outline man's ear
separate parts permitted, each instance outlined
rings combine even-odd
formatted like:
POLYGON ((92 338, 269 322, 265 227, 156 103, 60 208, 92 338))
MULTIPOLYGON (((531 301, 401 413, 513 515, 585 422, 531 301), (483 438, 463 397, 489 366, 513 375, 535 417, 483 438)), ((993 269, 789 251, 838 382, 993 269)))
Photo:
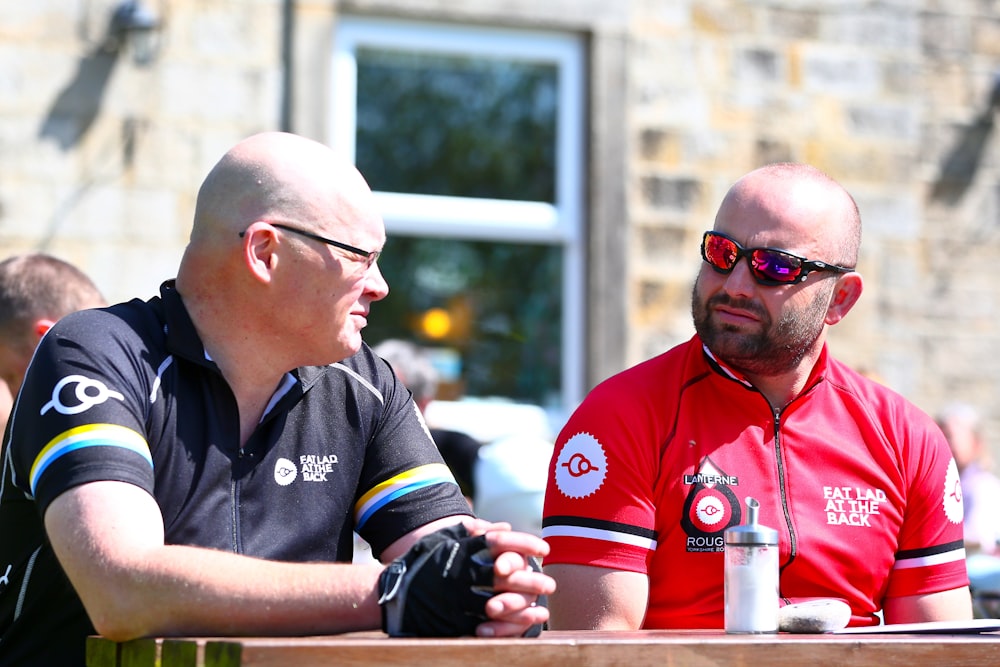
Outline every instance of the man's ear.
POLYGON ((264 222, 259 221, 253 223, 241 234, 242 248, 242 256, 245 264, 253 276, 261 282, 268 283, 272 280, 272 273, 278 262, 277 246, 278 246, 274 228, 264 222))
POLYGON ((825 321, 827 325, 833 325, 842 320, 853 307, 860 297, 863 290, 863 280, 860 274, 856 272, 850 272, 839 277, 827 310, 825 321))
POLYGON ((55 320, 45 319, 44 318, 35 321, 33 328, 33 331, 36 337, 36 341, 41 339, 48 330, 55 324, 55 320))

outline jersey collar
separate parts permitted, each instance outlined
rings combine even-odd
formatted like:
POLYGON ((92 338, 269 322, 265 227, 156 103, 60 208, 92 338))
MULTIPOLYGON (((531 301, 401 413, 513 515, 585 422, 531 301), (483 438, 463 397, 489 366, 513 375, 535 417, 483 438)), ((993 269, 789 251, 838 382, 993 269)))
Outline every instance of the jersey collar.
MULTIPOLYGON (((703 352, 710 366, 719 373, 749 388, 757 389, 744 375, 721 360, 709 349, 705 343, 701 342, 703 352)), ((829 361, 827 344, 825 342, 819 357, 810 374, 802 393, 806 392, 822 379, 827 372, 829 361)))

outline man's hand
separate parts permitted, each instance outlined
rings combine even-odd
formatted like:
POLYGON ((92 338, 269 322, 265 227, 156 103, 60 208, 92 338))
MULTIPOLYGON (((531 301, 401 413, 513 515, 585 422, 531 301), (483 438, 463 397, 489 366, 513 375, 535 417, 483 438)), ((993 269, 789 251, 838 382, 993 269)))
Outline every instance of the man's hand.
POLYGON ((391 563, 380 577, 379 590, 385 631, 393 636, 457 636, 475 634, 482 636, 537 636, 548 617, 544 596, 554 591, 554 581, 540 572, 537 560, 547 554, 547 544, 535 536, 512 532, 508 524, 495 524, 469 519, 465 526, 454 525, 424 536, 405 554, 391 563))
POLYGON ((489 621, 478 626, 476 634, 483 637, 506 636, 537 636, 548 619, 547 596, 555 592, 556 586, 554 579, 540 572, 539 561, 547 555, 549 550, 548 544, 537 536, 521 532, 514 532, 508 523, 492 523, 477 519, 465 521, 466 528, 473 534, 484 534, 494 559, 494 589, 498 593, 486 603, 486 610, 489 621))

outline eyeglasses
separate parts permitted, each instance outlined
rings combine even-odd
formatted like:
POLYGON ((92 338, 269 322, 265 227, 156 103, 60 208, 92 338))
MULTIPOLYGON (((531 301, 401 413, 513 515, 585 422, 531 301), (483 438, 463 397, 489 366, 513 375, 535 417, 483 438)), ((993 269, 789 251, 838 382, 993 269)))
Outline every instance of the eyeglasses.
POLYGON ((746 257, 754 279, 759 284, 768 286, 797 284, 806 280, 809 273, 813 271, 830 271, 840 273, 849 273, 855 269, 813 260, 809 260, 778 249, 762 247, 754 248, 744 248, 732 238, 720 232, 709 231, 704 234, 701 249, 702 258, 716 271, 723 274, 729 274, 742 257, 746 257))
MULTIPOLYGON (((298 234, 306 237, 341 249, 347 251, 364 258, 366 269, 371 267, 377 260, 381 253, 379 250, 373 251, 367 251, 351 245, 324 237, 320 235, 282 223, 266 221, 274 227, 298 234)), ((242 237, 245 232, 240 232, 239 236, 242 237)))

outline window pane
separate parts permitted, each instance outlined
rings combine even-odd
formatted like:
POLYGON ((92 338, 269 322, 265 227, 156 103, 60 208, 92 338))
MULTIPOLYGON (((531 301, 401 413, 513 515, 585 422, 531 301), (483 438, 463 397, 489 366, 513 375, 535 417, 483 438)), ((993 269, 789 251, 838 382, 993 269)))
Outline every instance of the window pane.
POLYGON ((357 112, 356 163, 374 190, 436 195, 555 202, 557 66, 550 64, 406 51, 363 48, 357 51, 357 112))
POLYGON ((457 352, 461 362, 461 377, 443 384, 438 396, 451 399, 463 394, 473 396, 502 396, 547 406, 558 399, 560 388, 561 282, 562 258, 559 246, 401 237, 390 237, 378 265, 390 285, 389 297, 374 305, 364 337, 372 345, 387 338, 405 338, 457 352))

